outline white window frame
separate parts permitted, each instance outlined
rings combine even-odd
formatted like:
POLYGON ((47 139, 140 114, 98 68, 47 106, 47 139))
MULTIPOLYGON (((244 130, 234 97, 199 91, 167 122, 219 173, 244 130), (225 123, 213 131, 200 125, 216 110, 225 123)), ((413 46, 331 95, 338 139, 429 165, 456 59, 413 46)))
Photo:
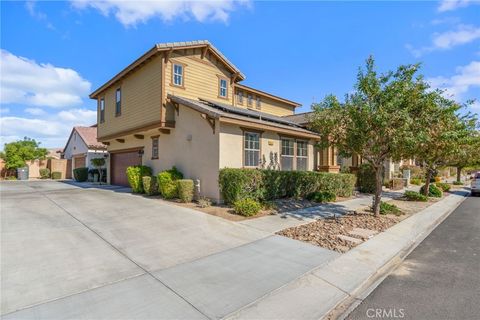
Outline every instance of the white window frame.
MULTIPOLYGON (((295 170, 295 147, 296 149, 295 139, 292 138, 282 137, 280 142, 280 146, 281 150, 280 151, 280 163, 282 163, 282 159, 285 158, 292 158, 292 166, 291 171, 295 170), (292 143, 292 147, 290 148, 288 148, 288 150, 292 149, 292 154, 285 154, 284 151, 284 146, 283 142, 286 141, 288 141, 292 143)), ((282 164, 281 166, 281 170, 284 170, 284 168, 282 164)))
POLYGON ((219 97, 224 98, 228 98, 228 83, 227 79, 223 78, 219 78, 219 97), (225 85, 223 88, 222 83, 226 84, 225 85))
POLYGON ((261 108, 261 98, 260 96, 256 96, 256 109, 260 110, 261 108))
POLYGON ((295 145, 296 151, 296 157, 295 162, 296 170, 298 170, 298 160, 300 159, 304 159, 306 160, 306 164, 305 171, 308 171, 308 141, 306 140, 297 140, 295 141, 296 147, 295 145), (299 142, 306 145, 304 149, 306 153, 305 155, 299 155, 299 148, 298 146, 299 142))
POLYGON ((257 132, 248 131, 244 131, 243 136, 244 134, 243 149, 243 163, 244 167, 246 167, 255 168, 259 166, 261 159, 260 160, 261 154, 261 133, 257 132), (247 136, 250 136, 248 135, 252 135, 257 137, 258 143, 258 149, 254 148, 247 147, 247 136), (258 153, 258 158, 257 156, 258 162, 255 164, 247 163, 247 152, 251 152, 258 153))
POLYGON ((241 91, 239 91, 237 95, 237 100, 238 104, 243 105, 243 92, 241 91))
POLYGON ((116 89, 115 96, 115 116, 120 116, 122 112, 122 107, 121 102, 122 98, 121 87, 120 87, 116 89))
POLYGON ((247 106, 251 106, 249 107, 253 106, 253 95, 251 94, 247 94, 247 106))
POLYGON ((100 100, 99 110, 100 118, 100 123, 106 122, 105 121, 105 100, 106 99, 102 98, 100 100))
POLYGON ((183 87, 184 85, 184 65, 182 64, 177 63, 173 63, 172 70, 172 83, 174 86, 183 87), (177 72, 177 67, 179 67, 181 72, 177 72), (177 83, 177 78, 179 81, 179 83, 177 83))
POLYGON ((159 138, 157 135, 156 137, 152 137, 152 159, 158 159, 159 157, 159 138), (156 153, 155 151, 156 149, 156 153))

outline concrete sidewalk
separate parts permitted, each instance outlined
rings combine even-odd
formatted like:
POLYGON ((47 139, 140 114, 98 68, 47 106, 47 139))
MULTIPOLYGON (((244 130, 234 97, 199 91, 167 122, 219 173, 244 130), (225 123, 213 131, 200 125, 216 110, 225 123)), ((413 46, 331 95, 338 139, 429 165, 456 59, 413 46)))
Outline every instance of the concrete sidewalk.
POLYGON ((366 296, 387 274, 389 269, 402 259, 412 250, 468 196, 468 191, 459 191, 401 222, 326 264, 309 272, 303 276, 281 288, 272 292, 263 298, 230 315, 228 319, 318 319, 340 314, 352 304, 366 296))
MULTIPOLYGON (((271 233, 275 233, 281 230, 292 227, 304 224, 323 218, 330 217, 334 215, 340 216, 352 211, 361 209, 372 204, 372 195, 365 194, 361 194, 356 197, 348 200, 331 203, 327 203, 312 207, 278 214, 261 217, 261 218, 245 220, 237 223, 263 231, 271 233)), ((412 185, 408 188, 402 190, 394 191, 387 190, 382 193, 382 201, 389 201, 402 196, 406 190, 414 191, 418 191, 420 187, 412 185)))

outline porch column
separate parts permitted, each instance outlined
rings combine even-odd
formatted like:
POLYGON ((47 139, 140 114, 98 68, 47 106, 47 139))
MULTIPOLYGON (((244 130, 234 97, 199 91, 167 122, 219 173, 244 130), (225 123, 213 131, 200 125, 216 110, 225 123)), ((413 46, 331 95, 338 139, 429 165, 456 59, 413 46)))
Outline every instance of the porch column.
POLYGON ((330 146, 330 147, 319 150, 319 164, 318 169, 319 171, 328 172, 338 173, 340 171, 340 167, 337 162, 337 150, 334 146, 330 146))

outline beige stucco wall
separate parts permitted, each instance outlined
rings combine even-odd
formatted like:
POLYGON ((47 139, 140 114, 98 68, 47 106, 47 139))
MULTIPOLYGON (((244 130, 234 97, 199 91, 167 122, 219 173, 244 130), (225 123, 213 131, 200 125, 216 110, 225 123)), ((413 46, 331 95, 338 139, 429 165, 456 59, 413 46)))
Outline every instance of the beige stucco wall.
POLYGON ((140 140, 131 135, 125 137, 125 143, 120 143, 115 140, 110 141, 109 151, 119 150, 137 147, 144 147, 144 153, 142 161, 144 165, 150 166, 155 174, 175 166, 184 174, 185 178, 192 179, 200 179, 201 183, 201 194, 215 200, 219 200, 218 181, 219 157, 219 135, 218 130, 214 133, 207 121, 200 117, 201 114, 185 106, 180 106, 179 112, 176 116, 176 128, 172 129, 170 134, 161 133, 156 129, 137 133, 144 135, 144 139, 140 140), (152 159, 152 144, 151 137, 159 134, 159 159, 152 159))
MULTIPOLYGON (((233 168, 239 168, 243 167, 243 130, 238 126, 229 124, 221 123, 220 134, 220 168, 230 167, 233 168)), ((270 162, 270 154, 278 153, 278 161, 280 161, 280 143, 281 139, 278 133, 271 131, 264 131, 261 135, 260 143, 261 155, 265 157, 267 167, 270 162)), ((313 152, 314 148, 314 141, 310 140, 308 147, 308 170, 313 170, 314 166, 314 156, 313 152)), ((299 139, 303 140, 305 139, 299 138, 299 139)))

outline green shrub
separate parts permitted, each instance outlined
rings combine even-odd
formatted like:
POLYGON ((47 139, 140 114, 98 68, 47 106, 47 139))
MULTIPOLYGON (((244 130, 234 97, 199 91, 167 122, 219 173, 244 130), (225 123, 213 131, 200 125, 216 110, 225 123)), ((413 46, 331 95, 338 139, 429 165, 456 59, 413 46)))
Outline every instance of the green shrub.
POLYGON ((390 204, 386 202, 381 201, 380 206, 380 214, 384 215, 389 214, 399 215, 403 213, 402 212, 396 205, 390 204))
POLYGON ((152 171, 150 167, 142 165, 134 165, 136 166, 131 166, 127 167, 126 173, 129 184, 132 189, 133 193, 142 193, 144 192, 143 185, 143 177, 152 175, 152 171))
POLYGON ((62 175, 62 173, 60 172, 55 172, 55 171, 51 173, 51 178, 55 180, 60 179, 61 179, 62 175))
POLYGON ((410 178, 410 183, 414 185, 421 185, 422 183, 422 179, 418 178, 412 178, 411 180, 410 178))
POLYGON ((360 192, 367 193, 374 193, 376 189, 375 173, 372 166, 369 164, 362 164, 359 168, 357 174, 357 185, 358 187, 360 192))
POLYGON ((17 180, 17 177, 15 176, 9 176, 5 177, 5 180, 9 181, 13 181, 17 180))
POLYGON ((39 168, 40 178, 42 179, 46 179, 50 178, 51 174, 50 176, 50 169, 46 168, 41 168, 40 170, 39 168))
POLYGON ((329 191, 318 191, 316 192, 311 193, 307 196, 307 200, 314 201, 319 203, 332 202, 336 200, 336 196, 333 192, 329 191))
POLYGON ((303 198, 312 193, 318 191, 329 191, 338 196, 347 197, 352 195, 355 183, 355 176, 352 174, 342 174, 321 172, 301 171, 283 171, 251 169, 240 169, 227 168, 220 170, 219 181, 220 190, 225 203, 231 204, 239 200, 248 198, 260 201, 273 200, 288 197, 303 198))
POLYGON ((454 180, 453 185, 463 185, 464 183, 460 181, 455 181, 454 180))
POLYGON ((257 214, 261 210, 262 206, 258 201, 248 198, 244 198, 246 199, 237 200, 234 204, 234 209, 237 214, 244 216, 253 216, 257 214))
MULTIPOLYGON (((433 183, 429 185, 429 191, 428 196, 431 197, 435 197, 439 198, 442 197, 443 193, 441 189, 440 189, 433 183)), ((424 194, 425 190, 425 185, 423 185, 420 190, 420 194, 424 194)))
POLYGON ((450 184, 446 183, 437 182, 436 185, 438 187, 444 192, 446 192, 450 191, 451 187, 450 184))
POLYGON ((420 193, 413 191, 405 191, 404 196, 408 201, 417 201, 424 202, 428 201, 428 197, 420 193))
MULTIPOLYGON (((75 180, 79 182, 83 182, 87 181, 88 177, 88 168, 84 167, 82 168, 77 168, 73 170, 73 175, 75 180)), ((53 172, 52 174, 52 179, 53 177, 53 172)))
POLYGON ((146 176, 142 177, 143 188, 144 192, 148 195, 154 195, 158 194, 158 186, 157 177, 155 176, 146 176))
POLYGON ((183 179, 183 175, 176 167, 172 167, 172 169, 163 171, 158 174, 158 185, 160 194, 166 199, 172 199, 178 197, 178 189, 177 185, 176 180, 183 179))
POLYGON ((189 179, 181 179, 176 181, 178 193, 178 196, 181 201, 186 203, 188 202, 192 202, 193 198, 194 190, 194 184, 193 180, 189 179))

